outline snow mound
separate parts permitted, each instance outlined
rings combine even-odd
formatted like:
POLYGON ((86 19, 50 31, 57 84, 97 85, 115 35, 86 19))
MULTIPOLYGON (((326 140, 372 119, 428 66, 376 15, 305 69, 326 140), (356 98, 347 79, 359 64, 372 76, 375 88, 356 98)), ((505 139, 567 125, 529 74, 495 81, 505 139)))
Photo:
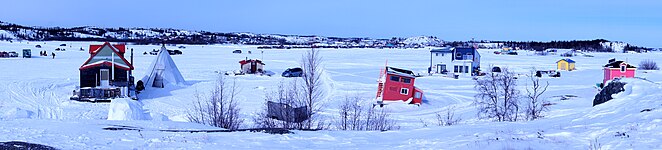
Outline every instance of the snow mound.
MULTIPOLYGON (((624 91, 612 95, 613 99, 600 105, 596 105, 590 113, 585 117, 588 118, 595 119, 605 117, 613 119, 633 115, 638 115, 646 109, 656 109, 660 107, 662 103, 659 99, 662 95, 662 94, 657 91, 662 91, 662 87, 661 85, 644 80, 638 79, 622 79, 619 81, 627 84, 623 86, 624 91)), ((649 118, 645 116, 639 116, 636 118, 649 118)))
POLYGON ((151 120, 151 115, 148 113, 143 109, 143 105, 141 102, 132 100, 127 98, 122 98, 124 99, 116 99, 112 100, 112 101, 109 108, 108 116, 108 120, 151 120))
POLYGON ((26 119, 33 118, 35 113, 31 111, 28 110, 24 110, 20 108, 15 108, 5 113, 2 118, 6 120, 17 119, 26 119))

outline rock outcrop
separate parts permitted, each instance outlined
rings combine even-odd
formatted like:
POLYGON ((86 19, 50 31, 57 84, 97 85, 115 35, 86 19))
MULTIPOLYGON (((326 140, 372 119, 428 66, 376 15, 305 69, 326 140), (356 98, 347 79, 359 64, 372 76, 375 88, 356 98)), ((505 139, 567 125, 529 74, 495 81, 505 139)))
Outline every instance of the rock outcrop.
POLYGON ((615 94, 624 91, 624 88, 623 88, 626 83, 622 82, 621 82, 618 80, 613 80, 598 93, 595 97, 593 102, 593 106, 595 106, 606 102, 612 99, 612 94, 615 94))

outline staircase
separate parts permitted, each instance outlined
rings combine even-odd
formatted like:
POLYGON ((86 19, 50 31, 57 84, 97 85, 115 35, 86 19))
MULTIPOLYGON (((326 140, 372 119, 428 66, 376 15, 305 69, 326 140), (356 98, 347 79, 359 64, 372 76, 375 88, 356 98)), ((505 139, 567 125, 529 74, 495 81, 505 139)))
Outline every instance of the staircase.
POLYGON ((376 99, 379 99, 382 95, 384 83, 379 83, 377 92, 376 97, 376 99))

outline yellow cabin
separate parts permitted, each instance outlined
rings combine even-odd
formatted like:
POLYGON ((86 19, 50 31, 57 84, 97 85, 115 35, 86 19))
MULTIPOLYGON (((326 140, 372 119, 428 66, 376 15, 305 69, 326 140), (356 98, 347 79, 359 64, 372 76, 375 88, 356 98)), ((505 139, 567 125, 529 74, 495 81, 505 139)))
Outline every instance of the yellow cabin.
POLYGON ((556 62, 557 64, 557 70, 565 70, 570 71, 575 70, 575 61, 574 61, 570 59, 562 59, 556 62))

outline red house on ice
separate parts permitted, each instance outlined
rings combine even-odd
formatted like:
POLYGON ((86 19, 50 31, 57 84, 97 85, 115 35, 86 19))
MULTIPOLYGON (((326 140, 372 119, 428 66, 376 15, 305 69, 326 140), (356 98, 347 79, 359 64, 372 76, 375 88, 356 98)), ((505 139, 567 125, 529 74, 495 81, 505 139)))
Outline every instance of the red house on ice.
POLYGON ((250 74, 254 74, 263 73, 264 71, 264 65, 265 65, 261 60, 255 59, 247 59, 239 61, 242 73, 250 74))
POLYGON ((379 103, 384 103, 401 101, 406 103, 419 105, 422 103, 423 91, 419 89, 414 86, 415 81, 415 77, 413 71, 403 69, 386 66, 384 70, 383 69, 380 75, 380 79, 378 81, 378 89, 376 98, 379 103))
POLYGON ((607 63, 604 67, 604 75, 603 84, 606 84, 607 81, 612 80, 616 78, 633 78, 635 75, 636 69, 637 68, 623 61, 617 61, 614 59, 610 59, 608 65, 607 63))
POLYGON ((91 56, 87 59, 79 69, 80 71, 80 87, 114 86, 115 87, 127 87, 129 84, 129 72, 134 69, 133 65, 124 58, 125 50, 125 44, 120 44, 112 45, 106 41, 103 45, 90 45, 89 52, 91 56))

